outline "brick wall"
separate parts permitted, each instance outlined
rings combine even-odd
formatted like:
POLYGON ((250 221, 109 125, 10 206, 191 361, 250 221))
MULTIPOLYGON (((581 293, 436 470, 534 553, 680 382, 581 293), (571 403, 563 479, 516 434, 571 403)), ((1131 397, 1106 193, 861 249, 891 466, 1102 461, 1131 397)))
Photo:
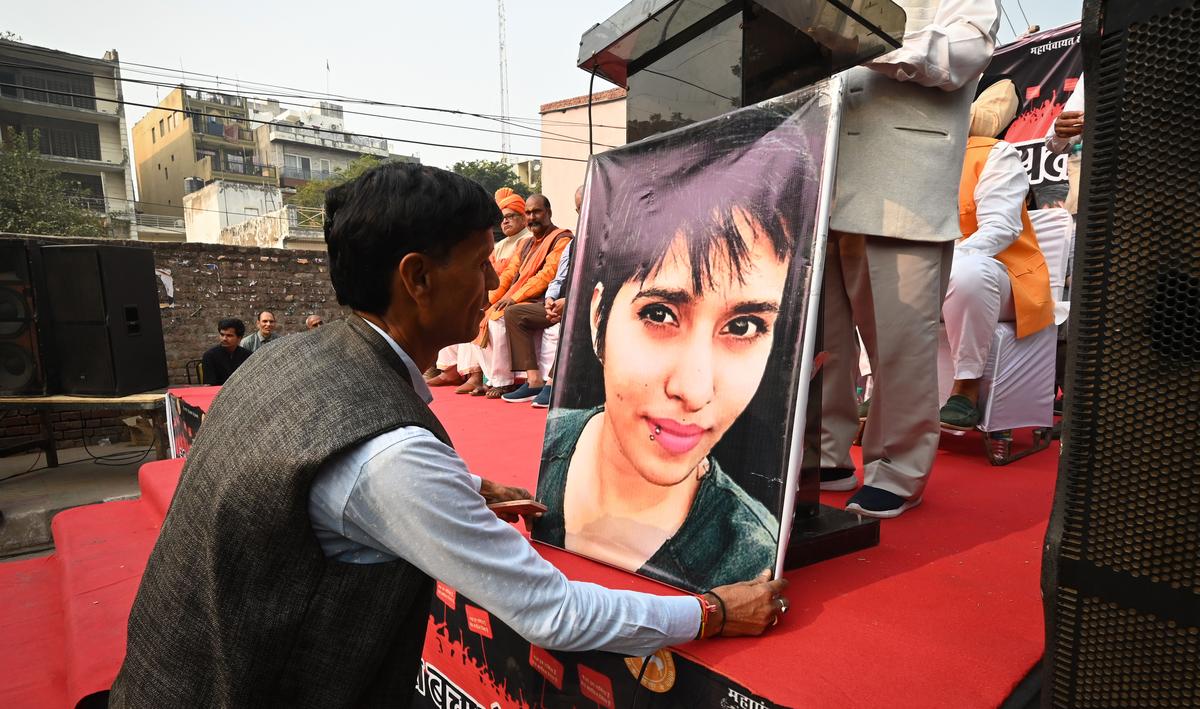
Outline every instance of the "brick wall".
MULTIPOLYGON (((37 241, 48 244, 101 243, 151 248, 154 252, 169 377, 172 384, 187 384, 186 364, 217 343, 217 321, 224 317, 239 317, 247 324, 247 334, 253 331, 258 311, 272 310, 284 334, 302 331, 308 314, 319 313, 327 323, 344 316, 346 311, 337 304, 328 276, 327 254, 320 252, 232 246, 217 244, 181 244, 66 238, 37 237, 37 241)), ((106 436, 115 442, 128 437, 119 418, 133 416, 136 412, 89 412, 81 416, 79 412, 63 412, 55 422, 56 438, 65 444, 78 443, 85 433, 89 444, 106 436)), ((31 411, 7 411, 0 399, 0 446, 25 438, 37 422, 31 411)), ((16 238, 11 235, 0 234, 0 238, 16 238)))

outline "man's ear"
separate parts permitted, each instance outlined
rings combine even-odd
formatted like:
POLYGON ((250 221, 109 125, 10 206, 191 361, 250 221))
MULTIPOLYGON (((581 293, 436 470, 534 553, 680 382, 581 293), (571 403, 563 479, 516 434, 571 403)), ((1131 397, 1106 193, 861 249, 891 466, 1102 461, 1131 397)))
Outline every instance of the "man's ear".
POLYGON ((419 305, 427 303, 432 296, 432 268, 433 264, 429 257, 421 253, 413 252, 404 256, 398 265, 393 278, 393 297, 403 292, 410 299, 419 305))

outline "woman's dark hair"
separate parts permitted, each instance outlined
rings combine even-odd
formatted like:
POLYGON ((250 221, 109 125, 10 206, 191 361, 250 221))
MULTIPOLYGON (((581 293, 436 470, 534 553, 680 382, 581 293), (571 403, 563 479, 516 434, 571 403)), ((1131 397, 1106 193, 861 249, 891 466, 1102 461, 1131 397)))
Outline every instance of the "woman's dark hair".
POLYGON ((354 180, 331 189, 326 193, 324 230, 330 263, 330 277, 339 303, 364 312, 382 314, 390 303, 392 275, 400 261, 409 253, 423 253, 441 261, 470 234, 497 226, 501 215, 491 195, 472 180, 438 168, 409 163, 393 162, 375 167, 354 180))
POLYGON ((605 333, 614 298, 622 285, 651 277, 662 264, 678 236, 684 237, 694 292, 712 289, 717 274, 727 272, 742 280, 750 256, 739 224, 768 239, 775 257, 790 262, 766 373, 756 395, 713 453, 725 470, 748 492, 775 510, 782 488, 771 472, 786 464, 787 452, 765 442, 786 440, 799 352, 803 297, 811 266, 808 256, 815 227, 824 123, 807 123, 793 105, 788 109, 752 107, 595 156, 589 171, 588 205, 584 210, 584 227, 572 267, 581 269, 572 278, 566 356, 557 369, 562 384, 558 406, 584 410, 604 403, 602 363, 592 353, 590 302, 597 283, 604 285, 598 306, 596 350, 603 354, 605 333))
POLYGON ((239 338, 245 336, 245 325, 242 320, 235 318, 225 318, 218 321, 218 332, 228 329, 233 329, 239 338))

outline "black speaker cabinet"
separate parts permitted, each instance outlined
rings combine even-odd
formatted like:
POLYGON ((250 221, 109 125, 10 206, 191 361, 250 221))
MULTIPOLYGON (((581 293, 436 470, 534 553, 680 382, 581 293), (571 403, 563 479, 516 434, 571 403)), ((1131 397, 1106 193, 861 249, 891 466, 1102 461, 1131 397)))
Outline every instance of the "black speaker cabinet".
POLYGON ((16 239, 0 239, 0 396, 29 395, 43 395, 49 392, 48 371, 51 367, 45 345, 48 339, 48 324, 39 304, 41 274, 40 251, 34 242, 16 239))
POLYGON ((168 382, 165 352, 152 251, 144 248, 96 245, 44 246, 42 256, 46 278, 46 294, 53 326, 54 345, 58 361, 58 380, 62 393, 77 395, 120 396, 166 387, 168 382))
POLYGON ((1195 0, 1087 1, 1084 6, 1085 122, 1080 218, 1075 260, 1062 458, 1042 569, 1047 631, 1043 703, 1044 707, 1200 707, 1200 145, 1186 128, 1200 115, 1200 3, 1195 0))

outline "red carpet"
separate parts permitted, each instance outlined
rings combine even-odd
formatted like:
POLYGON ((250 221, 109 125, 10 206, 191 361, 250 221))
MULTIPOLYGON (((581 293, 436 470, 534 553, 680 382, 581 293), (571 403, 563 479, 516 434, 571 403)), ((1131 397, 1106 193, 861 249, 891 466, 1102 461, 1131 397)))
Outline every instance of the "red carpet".
MULTIPOLYGON (((778 628, 764 638, 693 643, 682 652, 779 704, 801 707, 985 707, 998 705, 1041 656, 1043 638, 1039 581, 1042 538, 1052 494, 1058 447, 999 469, 987 464, 977 434, 958 439, 946 437, 924 505, 900 519, 884 522, 880 547, 790 573, 792 609, 778 628)), ((177 481, 179 463, 168 461, 147 465, 140 476, 144 500, 94 505, 61 513, 54 520, 55 556, 0 565, 0 707, 64 707, 109 686, 123 656, 125 619, 167 500, 177 481)), ((442 388, 433 406, 473 471, 501 482, 534 488, 545 413, 529 407, 460 396, 442 388)), ((643 586, 636 580, 564 553, 546 553, 570 575, 625 586, 643 586)), ((824 501, 837 505, 849 494, 829 494, 824 501)))

